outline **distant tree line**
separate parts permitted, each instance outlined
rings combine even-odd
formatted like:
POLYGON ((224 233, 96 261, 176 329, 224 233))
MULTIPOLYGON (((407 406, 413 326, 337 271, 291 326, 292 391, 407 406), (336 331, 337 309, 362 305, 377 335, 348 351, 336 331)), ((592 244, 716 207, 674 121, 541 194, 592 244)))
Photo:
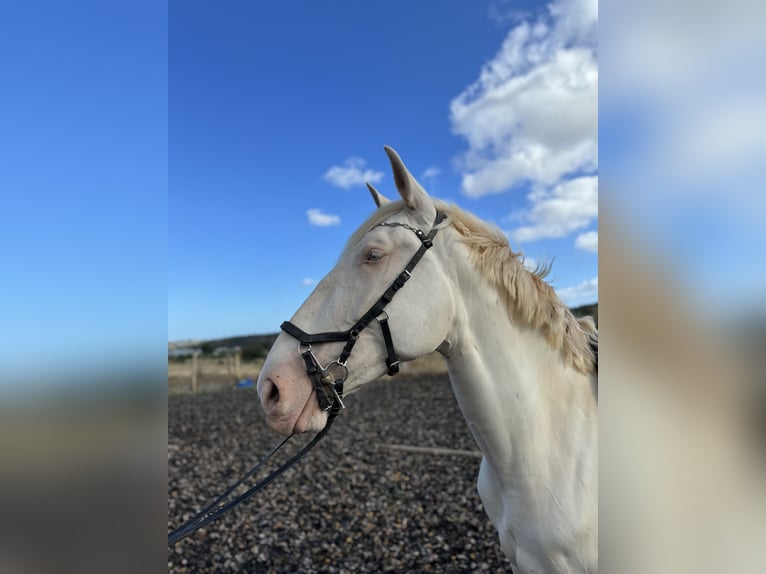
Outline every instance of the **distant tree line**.
POLYGON ((240 347, 242 354, 243 360, 251 360, 265 357, 278 336, 277 332, 272 334, 241 336, 206 341, 198 346, 204 355, 212 355, 216 348, 223 347, 240 347))

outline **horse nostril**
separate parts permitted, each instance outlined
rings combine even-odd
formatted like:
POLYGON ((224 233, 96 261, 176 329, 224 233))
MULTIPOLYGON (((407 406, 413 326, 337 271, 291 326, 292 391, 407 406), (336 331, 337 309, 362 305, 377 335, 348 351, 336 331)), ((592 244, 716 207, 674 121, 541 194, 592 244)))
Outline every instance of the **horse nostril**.
POLYGON ((274 384, 269 378, 270 385, 267 391, 266 398, 266 402, 275 404, 279 402, 279 390, 276 384, 274 384))

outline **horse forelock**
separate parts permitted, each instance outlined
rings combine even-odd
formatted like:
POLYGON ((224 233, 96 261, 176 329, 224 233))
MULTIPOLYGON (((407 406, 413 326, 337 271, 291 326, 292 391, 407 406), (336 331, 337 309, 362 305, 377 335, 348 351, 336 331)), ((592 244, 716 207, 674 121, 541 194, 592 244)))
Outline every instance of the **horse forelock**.
MULTIPOLYGON (((592 318, 576 319, 569 309, 557 296, 554 289, 545 280, 551 269, 551 264, 540 265, 533 271, 527 270, 523 263, 523 254, 512 251, 507 237, 500 229, 461 209, 454 205, 433 199, 436 208, 446 214, 448 218, 439 226, 450 226, 454 228, 462 241, 470 250, 472 260, 476 267, 501 294, 511 319, 541 332, 552 347, 560 350, 564 359, 580 372, 589 374, 597 372, 597 360, 591 341, 598 341, 598 333, 592 318)), ((380 207, 354 232, 345 245, 341 257, 347 254, 375 226, 405 209, 403 201, 394 201, 380 207)))

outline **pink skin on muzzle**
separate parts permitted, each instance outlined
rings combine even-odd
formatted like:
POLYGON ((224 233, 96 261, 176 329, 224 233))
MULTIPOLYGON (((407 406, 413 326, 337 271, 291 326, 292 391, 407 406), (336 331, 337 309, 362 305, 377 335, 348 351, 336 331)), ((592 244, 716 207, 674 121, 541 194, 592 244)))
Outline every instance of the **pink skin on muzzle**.
POLYGON ((268 425, 275 431, 286 436, 293 433, 318 432, 326 425, 328 414, 320 409, 317 398, 303 364, 293 351, 289 357, 281 356, 277 349, 272 349, 258 379, 257 390, 268 425))

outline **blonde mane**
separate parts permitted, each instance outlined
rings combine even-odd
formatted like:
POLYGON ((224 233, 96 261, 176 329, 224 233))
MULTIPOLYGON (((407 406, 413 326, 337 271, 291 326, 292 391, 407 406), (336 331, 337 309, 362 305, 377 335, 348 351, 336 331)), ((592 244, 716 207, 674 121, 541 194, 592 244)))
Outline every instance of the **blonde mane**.
MULTIPOLYGON (((452 226, 460 236, 462 242, 469 247, 472 261, 489 282, 502 294, 509 316, 512 320, 541 332, 552 347, 560 350, 564 359, 581 372, 588 374, 595 372, 598 366, 592 344, 597 347, 598 335, 593 318, 587 317, 576 319, 566 305, 560 301, 553 288, 544 280, 550 270, 550 266, 539 266, 533 273, 523 266, 522 254, 513 252, 505 234, 496 227, 453 205, 433 199, 437 209, 445 213, 448 217, 444 224, 452 226)), ((404 209, 403 201, 396 201, 382 206, 350 237, 343 251, 344 256, 365 234, 379 223, 404 209)))

